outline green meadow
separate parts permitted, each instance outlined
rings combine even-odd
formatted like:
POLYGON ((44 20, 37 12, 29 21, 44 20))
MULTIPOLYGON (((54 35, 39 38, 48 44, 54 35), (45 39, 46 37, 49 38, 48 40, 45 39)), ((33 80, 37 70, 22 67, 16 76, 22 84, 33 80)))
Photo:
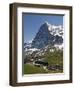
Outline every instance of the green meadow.
MULTIPOLYGON (((50 52, 46 52, 42 57, 41 55, 41 58, 45 58, 42 60, 48 62, 48 64, 54 66, 54 65, 58 65, 63 67, 63 51, 59 50, 58 51, 50 52)), ((36 74, 49 73, 62 73, 63 72, 63 68, 62 70, 57 69, 59 70, 45 70, 42 66, 38 67, 33 65, 34 64, 27 63, 25 64, 24 65, 24 74, 36 74)), ((40 58, 40 57, 39 57, 39 58, 40 58)))

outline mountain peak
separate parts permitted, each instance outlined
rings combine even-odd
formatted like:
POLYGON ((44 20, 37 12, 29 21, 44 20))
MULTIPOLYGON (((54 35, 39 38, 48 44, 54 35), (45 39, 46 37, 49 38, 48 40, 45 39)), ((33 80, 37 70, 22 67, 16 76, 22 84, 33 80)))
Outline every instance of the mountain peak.
POLYGON ((42 24, 47 26, 48 26, 48 27, 52 25, 46 21, 42 24))
POLYGON ((46 20, 44 23, 48 25, 49 24, 46 20))
POLYGON ((53 27, 54 26, 50 24, 46 21, 40 26, 40 27, 35 37, 32 42, 32 47, 35 48, 39 49, 44 47, 49 44, 49 45, 53 45, 57 43, 60 44, 58 43, 63 43, 63 37, 62 39, 63 34, 62 30, 57 26, 54 25, 56 27, 57 28, 53 28, 53 27))

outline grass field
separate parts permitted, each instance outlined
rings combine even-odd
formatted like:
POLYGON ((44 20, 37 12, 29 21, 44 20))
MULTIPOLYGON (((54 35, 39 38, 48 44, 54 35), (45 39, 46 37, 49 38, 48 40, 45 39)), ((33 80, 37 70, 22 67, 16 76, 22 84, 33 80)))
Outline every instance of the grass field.
POLYGON ((41 67, 37 67, 30 64, 25 64, 24 67, 24 74, 36 74, 49 73, 62 73, 64 71, 60 70, 50 70, 46 71, 41 67))
MULTIPOLYGON (((63 51, 56 51, 53 53, 52 51, 51 53, 49 52, 45 53, 45 55, 41 57, 44 58, 44 61, 47 61, 49 65, 54 65, 52 66, 57 65, 64 67, 63 66, 63 51)), ((34 64, 27 63, 25 64, 24 65, 24 74, 36 74, 49 73, 62 73, 64 71, 62 70, 47 70, 47 71, 42 67, 41 66, 39 67, 32 65, 34 64)))
POLYGON ((31 64, 25 64, 24 67, 24 74, 31 74, 44 73, 48 73, 41 67, 37 67, 31 64))

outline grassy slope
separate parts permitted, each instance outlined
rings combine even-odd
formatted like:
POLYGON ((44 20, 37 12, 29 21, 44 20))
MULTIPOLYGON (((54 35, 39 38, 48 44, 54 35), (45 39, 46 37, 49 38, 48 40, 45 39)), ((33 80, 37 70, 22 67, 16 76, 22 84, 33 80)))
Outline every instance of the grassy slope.
POLYGON ((46 71, 41 67, 37 67, 31 64, 25 64, 24 67, 24 74, 29 74, 42 73, 46 73, 46 71))
POLYGON ((37 67, 29 64, 25 64, 24 67, 24 74, 35 74, 48 73, 62 73, 62 70, 55 70, 57 71, 53 70, 50 70, 46 71, 41 67, 37 67))
MULTIPOLYGON (((63 52, 61 51, 56 51, 53 53, 54 52, 50 52, 52 53, 48 52, 43 56, 44 60, 48 62, 50 66, 51 65, 58 65, 63 66, 63 52)), ((56 71, 52 70, 48 70, 47 72, 41 67, 37 67, 31 64, 25 64, 24 67, 24 74, 34 74, 39 73, 37 74, 42 73, 60 73, 64 71, 62 70, 54 70, 56 71)))
POLYGON ((48 65, 57 65, 57 64, 61 66, 63 66, 63 52, 61 51, 56 51, 53 53, 52 51, 51 53, 49 52, 44 55, 45 61, 46 61, 50 64, 48 65))

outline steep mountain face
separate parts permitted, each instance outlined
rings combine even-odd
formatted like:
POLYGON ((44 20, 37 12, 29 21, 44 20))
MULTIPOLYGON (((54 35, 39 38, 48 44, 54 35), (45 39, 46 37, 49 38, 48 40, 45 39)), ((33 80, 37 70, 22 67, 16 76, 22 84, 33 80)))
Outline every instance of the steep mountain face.
POLYGON ((43 48, 48 45, 52 46, 53 45, 54 46, 56 44, 62 44, 63 42, 63 27, 61 26, 57 26, 51 25, 46 22, 43 24, 42 24, 38 32, 32 42, 31 47, 34 48, 40 49, 43 48))

